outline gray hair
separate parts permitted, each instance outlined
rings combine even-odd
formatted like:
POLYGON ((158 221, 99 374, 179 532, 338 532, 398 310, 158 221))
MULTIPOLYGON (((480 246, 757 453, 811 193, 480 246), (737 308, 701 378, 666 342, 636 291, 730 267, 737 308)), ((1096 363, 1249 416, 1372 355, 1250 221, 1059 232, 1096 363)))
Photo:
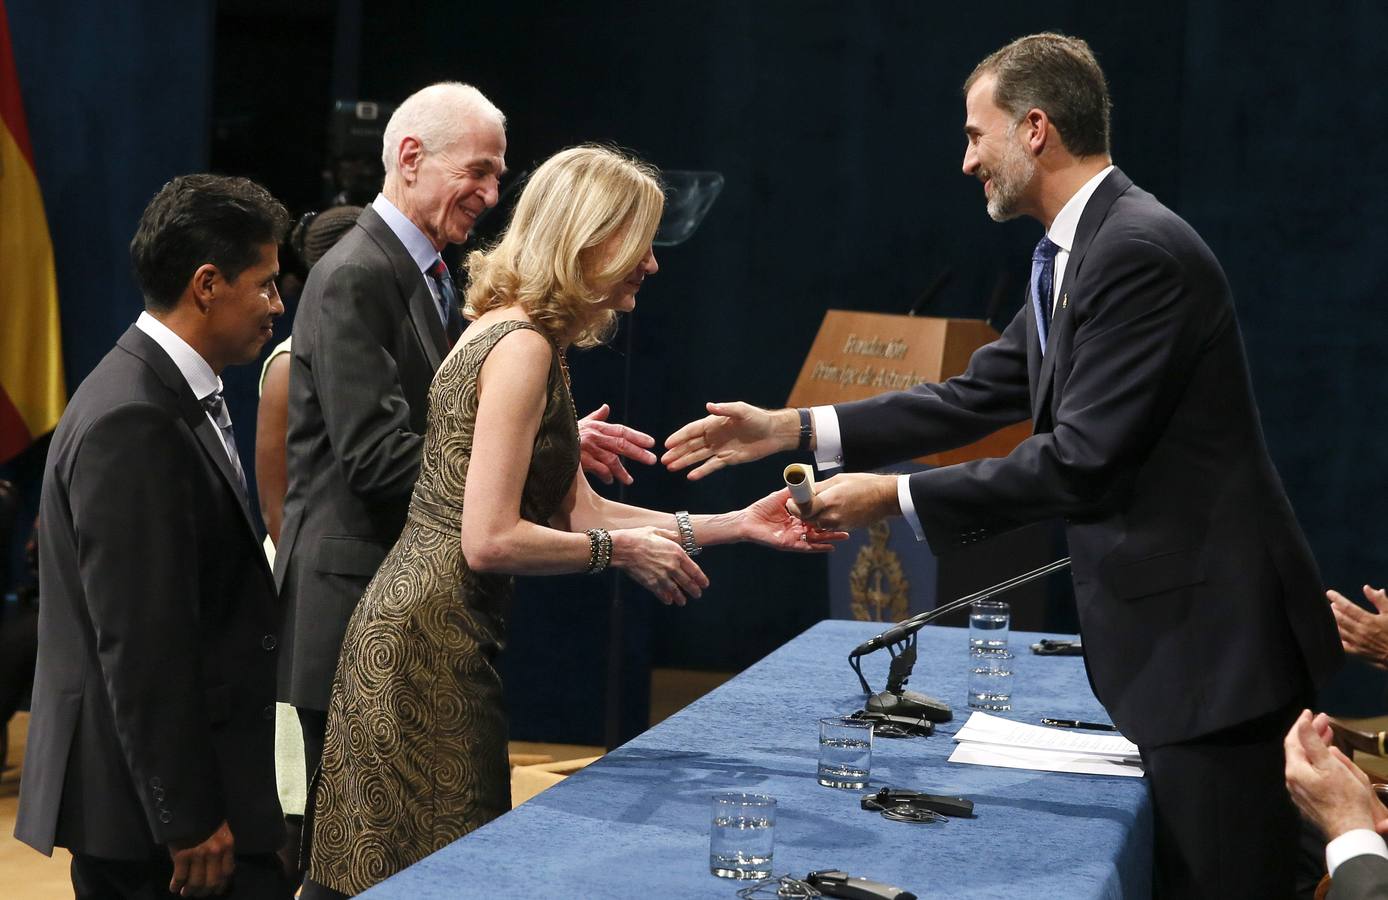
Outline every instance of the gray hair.
POLYGON ((1032 108, 1042 109, 1048 114, 1066 148, 1075 156, 1088 157, 1110 153, 1110 122, 1111 104, 1105 77, 1089 45, 1083 39, 1052 33, 1042 33, 1021 37, 981 61, 964 84, 965 96, 982 76, 995 75, 993 102, 1017 121, 1032 108))
POLYGON ((439 151, 445 149, 465 134, 475 129, 480 122, 493 123, 504 130, 506 121, 503 113, 475 87, 459 82, 440 82, 421 89, 408 97, 395 111, 388 122, 383 137, 382 159, 387 176, 397 172, 397 157, 400 144, 405 137, 414 136, 426 151, 439 151))

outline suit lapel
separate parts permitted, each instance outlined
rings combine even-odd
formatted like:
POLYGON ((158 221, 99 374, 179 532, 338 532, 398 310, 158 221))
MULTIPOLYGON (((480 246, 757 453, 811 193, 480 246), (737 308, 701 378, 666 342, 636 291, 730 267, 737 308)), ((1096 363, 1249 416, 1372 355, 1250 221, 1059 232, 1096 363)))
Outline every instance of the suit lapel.
POLYGON ((1049 397, 1053 380, 1055 357, 1056 333, 1058 329, 1058 323, 1053 313, 1046 346, 1046 353, 1042 357, 1033 397, 1032 419, 1034 423, 1040 424, 1042 415, 1049 397))
POLYGON ((1038 326, 1036 319, 1035 308, 1030 296, 1029 278, 1024 292, 1023 307, 1026 311, 1026 342, 1028 377, 1033 403, 1033 410, 1035 406, 1034 399, 1039 392, 1040 371, 1042 366, 1042 355, 1040 351, 1038 326))
POLYGON ((400 240, 374 209, 368 206, 358 220, 358 224, 372 237, 388 258, 406 304, 406 309, 421 347, 433 370, 437 371, 448 348, 446 337, 438 311, 438 306, 429 290, 425 277, 400 240))
MULTIPOLYGON (((259 544, 259 537, 249 507, 249 499, 245 496, 218 431, 207 415, 175 363, 157 343, 133 324, 118 341, 119 345, 146 363, 172 393, 179 415, 192 431, 220 474, 223 482, 237 500, 242 519, 253 541, 259 544)), ((272 577, 263 554, 257 553, 266 577, 272 577)))
MULTIPOLYGON (((1043 413, 1047 412, 1053 381, 1058 332, 1071 329, 1069 319, 1073 304, 1070 298, 1077 276, 1089 247, 1116 199, 1132 185, 1132 181, 1119 169, 1115 168, 1098 186, 1090 197, 1081 214, 1061 285, 1060 296, 1063 300, 1054 307, 1046 348, 1032 394, 1032 420, 1040 425, 1043 413)), ((1032 329, 1032 345, 1037 343, 1034 323, 1032 329)))

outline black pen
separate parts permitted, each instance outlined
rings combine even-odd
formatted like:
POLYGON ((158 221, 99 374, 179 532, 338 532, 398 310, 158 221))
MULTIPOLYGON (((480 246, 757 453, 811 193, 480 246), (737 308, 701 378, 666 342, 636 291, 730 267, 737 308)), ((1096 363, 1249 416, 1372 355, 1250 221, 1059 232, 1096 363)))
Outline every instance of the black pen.
POLYGON ((1049 718, 1042 718, 1040 721, 1042 725, 1056 727, 1095 730, 1108 731, 1117 731, 1116 727, 1109 724, 1093 723, 1075 720, 1061 720, 1049 718))

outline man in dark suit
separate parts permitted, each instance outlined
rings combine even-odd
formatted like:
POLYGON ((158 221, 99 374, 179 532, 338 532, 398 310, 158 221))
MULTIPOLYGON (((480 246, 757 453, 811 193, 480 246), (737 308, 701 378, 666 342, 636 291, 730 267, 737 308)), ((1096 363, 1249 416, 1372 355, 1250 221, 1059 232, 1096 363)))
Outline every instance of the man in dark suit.
POLYGON ((1388 830, 1388 811, 1379 800, 1364 773, 1332 745, 1329 722, 1323 713, 1315 717, 1306 709, 1285 736, 1285 783, 1298 809, 1328 840, 1325 849, 1326 865, 1332 879, 1329 900, 1363 900, 1388 898, 1388 846, 1381 835, 1388 830))
MULTIPOLYGON (((440 253, 450 244, 463 244, 481 213, 496 205, 506 146, 504 115, 473 86, 440 82, 408 97, 389 119, 383 139, 384 187, 354 226, 310 271, 296 316, 290 373, 287 445, 287 490, 274 574, 288 613, 283 632, 288 646, 280 672, 280 696, 299 710, 309 776, 320 759, 331 685, 347 621, 373 575, 400 534, 420 462, 431 379, 463 328, 455 285, 440 253)), ((606 420, 606 406, 580 421, 584 469, 605 480, 631 481, 619 457, 654 463, 650 437, 606 420)))
POLYGON ((977 351, 963 376, 836 407, 768 412, 741 404, 710 404, 711 415, 672 434, 665 462, 674 470, 703 462, 691 477, 780 450, 813 447, 820 464, 866 470, 971 442, 1001 427, 1030 418, 1035 432, 1009 455, 906 475, 846 474, 822 482, 811 514, 821 528, 850 528, 902 514, 937 554, 1039 519, 1064 517, 1091 684, 1115 722, 1140 747, 1155 799, 1156 885, 1159 896, 1286 897, 1292 889, 1299 821, 1282 787, 1281 736, 1316 688, 1343 659, 1314 562, 1265 446, 1227 280, 1211 252, 1191 228, 1112 165, 1109 155, 1109 102, 1103 74, 1084 41, 1045 33, 1020 39, 983 60, 967 81, 964 172, 983 181, 989 215, 999 221, 1028 214, 1048 229, 1034 255, 1027 301, 999 340, 977 351))
POLYGON ((287 493, 274 573, 288 614, 282 633, 287 645, 280 672, 280 697, 297 708, 303 730, 307 771, 312 774, 320 757, 330 689, 346 624, 367 584, 401 532, 419 465, 431 379, 462 328, 455 288, 439 253, 449 244, 464 242, 477 218, 498 201, 498 182, 505 169, 504 116, 477 89, 447 82, 425 88, 405 100, 390 118, 384 136, 386 177, 383 190, 355 225, 310 271, 296 316, 290 373, 287 443, 287 493))
POLYGON ((272 578, 255 532, 219 375, 226 366, 254 360, 283 310, 276 288, 277 246, 289 221, 283 207, 262 188, 244 179, 197 175, 173 179, 148 204, 130 249, 147 308, 76 391, 52 439, 43 482, 39 526, 41 590, 38 664, 15 836, 44 853, 63 845, 73 852, 72 879, 78 898, 200 896, 216 891, 250 899, 291 895, 275 857, 285 835, 272 771, 276 606, 272 578))

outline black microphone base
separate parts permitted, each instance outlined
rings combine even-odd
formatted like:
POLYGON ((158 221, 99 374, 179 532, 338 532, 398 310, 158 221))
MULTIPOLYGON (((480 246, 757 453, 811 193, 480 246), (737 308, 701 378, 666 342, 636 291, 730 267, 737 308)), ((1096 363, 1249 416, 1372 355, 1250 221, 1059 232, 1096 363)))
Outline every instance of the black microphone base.
POLYGON ((917 718, 923 718, 932 722, 947 722, 952 720, 952 710, 949 705, 940 700, 911 691, 891 692, 886 691, 872 695, 867 701, 864 708, 869 713, 917 718))

